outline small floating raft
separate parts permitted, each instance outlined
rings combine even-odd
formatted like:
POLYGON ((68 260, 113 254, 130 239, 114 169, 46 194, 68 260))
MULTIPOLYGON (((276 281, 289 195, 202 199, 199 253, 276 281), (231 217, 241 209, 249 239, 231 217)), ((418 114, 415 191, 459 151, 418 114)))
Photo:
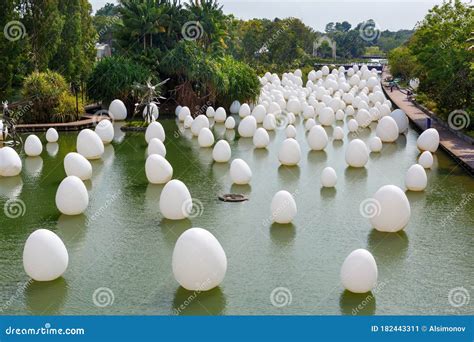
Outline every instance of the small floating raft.
POLYGON ((218 196, 219 200, 226 202, 240 202, 247 201, 248 199, 248 197, 242 194, 226 194, 218 196))

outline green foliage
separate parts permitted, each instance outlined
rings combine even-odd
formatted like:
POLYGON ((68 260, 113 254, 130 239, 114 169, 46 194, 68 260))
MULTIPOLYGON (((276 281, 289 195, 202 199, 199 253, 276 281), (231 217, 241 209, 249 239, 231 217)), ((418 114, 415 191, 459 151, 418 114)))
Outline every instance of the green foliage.
MULTIPOLYGON (((24 98, 32 102, 31 109, 20 118, 21 122, 34 123, 61 122, 74 121, 78 119, 78 114, 76 110, 76 99, 70 92, 67 84, 64 78, 59 73, 48 70, 45 72, 34 72, 25 79, 22 90, 22 94, 24 98)), ((83 112, 82 104, 79 104, 79 113, 83 112)))
POLYGON ((391 74, 395 77, 399 77, 405 81, 407 81, 414 77, 417 66, 416 58, 412 54, 409 48, 405 46, 401 46, 389 52, 388 57, 390 68, 391 74))

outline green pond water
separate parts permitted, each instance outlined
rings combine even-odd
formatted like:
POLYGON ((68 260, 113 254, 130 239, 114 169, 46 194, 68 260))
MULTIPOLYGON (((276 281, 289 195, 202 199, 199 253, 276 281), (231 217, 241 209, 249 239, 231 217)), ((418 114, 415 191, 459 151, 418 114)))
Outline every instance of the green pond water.
MULTIPOLYGON (((344 158, 345 147, 354 136, 346 136, 343 143, 330 143, 324 152, 309 152, 301 120, 296 124, 303 157, 298 167, 280 167, 277 157, 278 146, 284 138, 284 130, 271 133, 271 143, 267 150, 255 150, 250 139, 239 138, 235 131, 226 131, 222 124, 214 126, 215 136, 230 140, 233 158, 243 158, 253 170, 252 186, 232 186, 228 172, 229 164, 213 164, 211 150, 200 148, 188 130, 182 132, 174 120, 161 120, 166 130, 167 158, 174 168, 174 177, 186 183, 193 197, 201 203, 196 217, 181 221, 164 220, 158 206, 162 186, 148 184, 144 170, 146 145, 143 133, 122 133, 117 123, 115 141, 106 147, 102 160, 93 161, 93 179, 86 183, 90 197, 88 209, 82 216, 61 216, 55 205, 55 191, 65 175, 62 163, 64 156, 75 149, 76 133, 61 133, 59 143, 46 145, 41 157, 27 158, 22 154, 23 170, 20 177, 0 178, 0 204, 2 209, 8 199, 24 202, 18 218, 10 218, 0 211, 0 309, 2 314, 67 315, 139 314, 152 315, 188 314, 262 315, 353 314, 474 314, 473 300, 464 305, 451 305, 449 299, 450 290, 462 287, 473 297, 474 223, 474 180, 440 149, 436 154, 433 169, 428 171, 428 188, 423 193, 407 192, 413 214, 404 232, 394 234, 380 233, 371 228, 369 221, 360 214, 359 205, 382 185, 394 184, 403 188, 405 171, 415 162, 419 153, 416 148, 417 133, 411 129, 394 144, 384 144, 382 154, 371 154, 369 162, 364 169, 347 169, 344 158), (202 293, 186 291, 174 280, 171 269, 172 251, 178 236, 190 227, 206 228, 217 237, 227 254, 228 268, 224 282, 218 288, 202 293), (30 281, 22 267, 22 250, 28 235, 38 228, 49 228, 61 237, 69 252, 69 267, 61 279, 46 283, 30 281), (356 295, 344 291, 339 279, 340 267, 346 256, 356 248, 366 248, 375 256, 379 272, 379 285, 372 294, 356 295), (283 189, 295 194, 299 211, 292 225, 271 225, 270 220, 270 204, 273 194, 283 189), (321 189, 319 177, 324 166, 332 166, 339 176, 336 189, 321 189), (241 203, 225 203, 218 200, 217 195, 230 192, 247 193, 250 201, 241 203), (279 298, 274 306, 271 299, 272 290, 280 287, 285 288, 279 298), (97 296, 106 287, 103 299, 97 296), (278 308, 281 299, 286 305, 278 308)), ((374 134, 375 124, 359 133, 359 138, 366 140, 374 134)))

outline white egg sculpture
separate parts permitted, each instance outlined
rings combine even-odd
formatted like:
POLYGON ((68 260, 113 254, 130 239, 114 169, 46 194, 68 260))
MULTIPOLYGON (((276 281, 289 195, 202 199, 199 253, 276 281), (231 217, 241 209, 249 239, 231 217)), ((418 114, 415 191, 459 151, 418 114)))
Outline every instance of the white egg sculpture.
POLYGON ((48 129, 46 133, 46 138, 47 142, 52 143, 57 142, 59 138, 59 135, 56 129, 51 127, 51 128, 48 129))
POLYGON ((432 153, 436 152, 439 146, 439 134, 437 130, 433 128, 430 128, 426 130, 418 137, 417 142, 417 147, 422 151, 428 151, 432 153))
POLYGON ((231 116, 230 116, 225 120, 225 124, 224 124, 226 129, 234 129, 236 124, 235 121, 235 119, 231 116))
POLYGON ((404 134, 407 130, 408 132, 409 122, 408 118, 404 111, 400 109, 397 109, 392 112, 391 111, 390 117, 392 117, 395 121, 397 125, 399 130, 399 134, 404 134))
POLYGON ((424 167, 426 169, 428 169, 432 167, 433 163, 433 155, 428 151, 424 151, 420 156, 418 160, 418 163, 424 167))
POLYGON ((178 114, 178 117, 179 121, 184 122, 185 118, 191 114, 189 107, 185 106, 182 106, 178 114))
POLYGON ((62 276, 68 267, 69 258, 67 250, 62 240, 52 231, 45 229, 39 229, 31 233, 25 243, 23 251, 23 266, 25 271, 29 277, 36 281, 52 281, 62 276))
POLYGON ((313 126, 308 134, 307 139, 309 147, 313 150, 322 150, 327 146, 328 142, 329 141, 328 136, 325 130, 322 126, 318 125, 314 126, 314 128, 313 126))
POLYGON ((260 104, 260 105, 255 106, 253 110, 252 111, 251 115, 254 116, 258 124, 259 123, 263 123, 264 120, 266 115, 266 110, 264 106, 260 104))
POLYGON ((335 170, 331 167, 327 167, 323 169, 321 176, 321 185, 324 187, 335 187, 335 186, 337 182, 337 175, 335 170))
POLYGON ((127 117, 127 109, 125 105, 121 100, 117 99, 115 99, 110 103, 108 111, 108 114, 111 119, 115 121, 122 121, 126 119, 127 117))
POLYGON ((182 107, 183 106, 179 105, 175 108, 175 115, 178 116, 179 116, 179 113, 182 108, 182 107))
POLYGON ((208 106, 206 110, 206 116, 209 118, 214 118, 215 114, 215 110, 212 106, 208 106))
POLYGON ((394 185, 384 185, 374 195, 372 201, 374 204, 375 209, 369 217, 372 225, 376 230, 384 232, 396 232, 405 228, 409 221, 411 214, 410 204, 406 195, 400 188, 394 185))
POLYGON ((338 126, 334 128, 333 135, 333 139, 336 140, 343 140, 344 136, 344 132, 342 128, 338 126))
POLYGON ((164 184, 168 182, 172 179, 173 173, 173 169, 171 165, 163 156, 156 154, 152 154, 147 157, 145 165, 145 170, 146 176, 149 182, 153 184, 164 184))
POLYGON ((190 115, 189 115, 185 117, 183 124, 184 128, 187 129, 191 127, 194 120, 192 116, 190 115))
POLYGON ((152 138, 157 138, 163 142, 164 142, 165 138, 165 132, 163 127, 160 122, 154 121, 149 124, 145 132, 145 139, 148 144, 152 138))
POLYGON ((289 138, 295 138, 297 134, 296 128, 292 125, 288 125, 285 130, 286 137, 289 138))
POLYGON ((200 147, 211 147, 214 143, 215 139, 213 134, 209 128, 204 127, 204 128, 201 129, 198 136, 198 143, 200 147))
POLYGON ((214 117, 215 122, 219 123, 223 123, 226 121, 227 115, 227 114, 224 108, 222 107, 218 107, 216 111, 214 117))
POLYGON ((7 147, 0 148, 0 176, 5 177, 11 177, 16 176, 20 174, 22 169, 22 162, 17 152, 12 148, 7 146, 7 147))
POLYGON ((374 289, 377 283, 378 275, 378 270, 376 262, 372 254, 368 251, 364 249, 357 249, 350 253, 343 262, 340 273, 341 282, 344 288, 353 293, 365 293, 374 289))
POLYGON ((143 118, 149 122, 151 122, 157 120, 159 116, 159 109, 157 104, 153 102, 151 102, 151 103, 144 107, 142 113, 143 118), (149 117, 148 119, 147 115, 148 113, 149 117))
POLYGON ((215 236, 205 229, 199 228, 191 228, 182 233, 178 239, 175 245, 172 256, 172 268, 173 274, 177 282, 184 288, 190 291, 207 291, 220 285, 224 279, 227 268, 227 258, 223 248, 215 236))
POLYGON ((297 99, 290 99, 287 104, 287 108, 286 109, 290 112, 295 113, 293 114, 298 114, 302 111, 302 107, 300 101, 297 99))
POLYGON ((279 191, 273 196, 271 204, 271 213, 273 222, 281 224, 288 224, 292 222, 297 213, 297 206, 295 201, 292 195, 288 191, 282 190, 279 191))
POLYGON ((97 125, 95 128, 95 132, 101 139, 104 144, 109 144, 107 143, 113 142, 112 141, 114 137, 114 129, 112 123, 108 120, 101 120, 97 125))
POLYGON ((256 148, 266 148, 270 142, 270 138, 268 133, 264 128, 260 127, 256 131, 253 137, 253 143, 256 148))
POLYGON ((219 140, 215 145, 213 149, 212 155, 215 162, 224 163, 228 162, 230 160, 231 156, 231 149, 229 143, 225 140, 219 140))
POLYGON ((342 109, 338 109, 336 112, 335 117, 337 121, 341 121, 344 120, 345 114, 343 110, 342 109))
POLYGON ((363 127, 364 128, 369 126, 372 121, 370 114, 368 110, 362 108, 358 110, 356 116, 355 115, 355 119, 357 122, 359 127, 363 127))
MULTIPOLYGON (((209 120, 206 115, 198 115, 194 120, 191 125, 191 131, 194 136, 199 136, 201 129, 210 127, 209 120)), ((217 123, 217 116, 218 112, 216 110, 216 114, 215 119, 217 123)), ((225 117, 224 119, 222 122, 225 122, 225 117)))
POLYGON ((301 159, 301 151, 299 143, 295 139, 291 138, 286 138, 282 143, 278 152, 278 159, 282 165, 291 166, 297 165, 301 159))
POLYGON ((407 171, 405 177, 405 184, 408 190, 413 191, 422 191, 426 189, 427 183, 427 176, 424 167, 419 164, 413 164, 407 171))
POLYGON ((245 103, 241 105, 238 111, 240 117, 243 118, 250 115, 251 114, 251 110, 249 105, 246 103, 245 103))
POLYGON ((330 107, 326 107, 322 109, 319 116, 319 120, 322 126, 330 126, 334 124, 335 120, 335 115, 334 110, 330 107))
POLYGON ((383 144, 380 138, 376 136, 373 137, 369 139, 369 148, 371 152, 380 152, 382 149, 383 144))
POLYGON ((316 121, 312 118, 308 119, 305 123, 305 129, 306 131, 310 131, 312 127, 314 127, 316 125, 316 121))
POLYGON ((192 208, 192 200, 191 195, 188 189, 184 183, 178 180, 174 179, 166 183, 161 193, 159 204, 160 210, 163 216, 168 219, 173 220, 179 220, 187 218, 191 212, 192 208))
POLYGON ((354 119, 350 119, 347 124, 349 132, 355 132, 357 131, 359 127, 358 122, 354 119))
POLYGON ((24 145, 24 149, 27 156, 33 157, 38 156, 42 153, 43 147, 41 142, 39 138, 35 135, 29 135, 25 141, 24 145))
POLYGON ((92 166, 90 162, 86 158, 80 154, 75 152, 70 152, 65 156, 64 161, 64 166, 65 172, 67 176, 75 176, 84 181, 85 180, 91 179, 92 175, 92 166))
POLYGON ((256 120, 254 116, 249 115, 249 116, 244 117, 240 122, 239 126, 238 127, 238 132, 240 136, 245 138, 252 137, 253 137, 254 134, 257 128, 257 124, 256 120))
POLYGON ((346 150, 345 155, 345 159, 347 164, 352 167, 363 167, 367 164, 369 156, 369 152, 366 145, 362 140, 358 139, 353 139, 349 144, 346 150))
POLYGON ((263 128, 268 131, 271 131, 276 129, 277 125, 276 119, 274 115, 272 114, 267 114, 264 119, 263 122, 263 128))
POLYGON ((230 174, 232 181, 234 184, 243 185, 248 184, 250 181, 252 176, 252 172, 249 166, 248 165, 244 160, 240 159, 234 159, 231 164, 230 169, 230 174))
POLYGON ((378 136, 381 140, 383 142, 391 143, 396 141, 399 135, 399 130, 398 126, 393 118, 389 116, 383 116, 379 121, 376 128, 376 136, 378 136))
POLYGON ((236 101, 233 101, 229 109, 231 114, 236 114, 238 113, 240 108, 241 108, 241 105, 239 101, 235 100, 236 101))
POLYGON ((157 138, 152 138, 149 143, 147 149, 147 155, 157 154, 163 157, 167 157, 166 156, 167 151, 165 146, 161 140, 157 138))
POLYGON ((100 137, 93 131, 89 129, 84 129, 80 131, 77 137, 76 146, 77 152, 84 156, 86 158, 90 160, 97 159, 101 158, 104 152, 104 145, 100 137))
POLYGON ((89 196, 86 188, 82 180, 79 177, 71 175, 73 176, 67 176, 60 184, 57 190, 55 199, 56 205, 58 209, 62 214, 69 215, 77 215, 81 214, 86 210, 89 203, 89 196))

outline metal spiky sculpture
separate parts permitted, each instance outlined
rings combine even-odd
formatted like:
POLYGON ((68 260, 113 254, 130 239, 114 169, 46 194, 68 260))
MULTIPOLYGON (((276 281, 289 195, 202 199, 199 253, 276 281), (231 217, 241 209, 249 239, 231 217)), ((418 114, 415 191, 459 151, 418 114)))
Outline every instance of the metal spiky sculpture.
POLYGON ((166 99, 160 95, 160 89, 162 85, 166 83, 170 79, 167 79, 155 85, 152 85, 150 77, 146 82, 146 84, 141 84, 135 83, 134 87, 139 95, 140 101, 135 104, 135 114, 139 113, 143 110, 143 117, 145 122, 149 123, 154 121, 152 110, 152 104, 154 104, 158 107, 160 99, 166 99))
POLYGON ((17 134, 15 126, 15 122, 8 107, 8 100, 2 101, 3 109, 2 122, 3 122, 1 134, 2 140, 4 144, 10 144, 14 146, 22 145, 22 141, 21 137, 17 134), (11 140, 7 141, 7 137, 11 137, 11 140))

